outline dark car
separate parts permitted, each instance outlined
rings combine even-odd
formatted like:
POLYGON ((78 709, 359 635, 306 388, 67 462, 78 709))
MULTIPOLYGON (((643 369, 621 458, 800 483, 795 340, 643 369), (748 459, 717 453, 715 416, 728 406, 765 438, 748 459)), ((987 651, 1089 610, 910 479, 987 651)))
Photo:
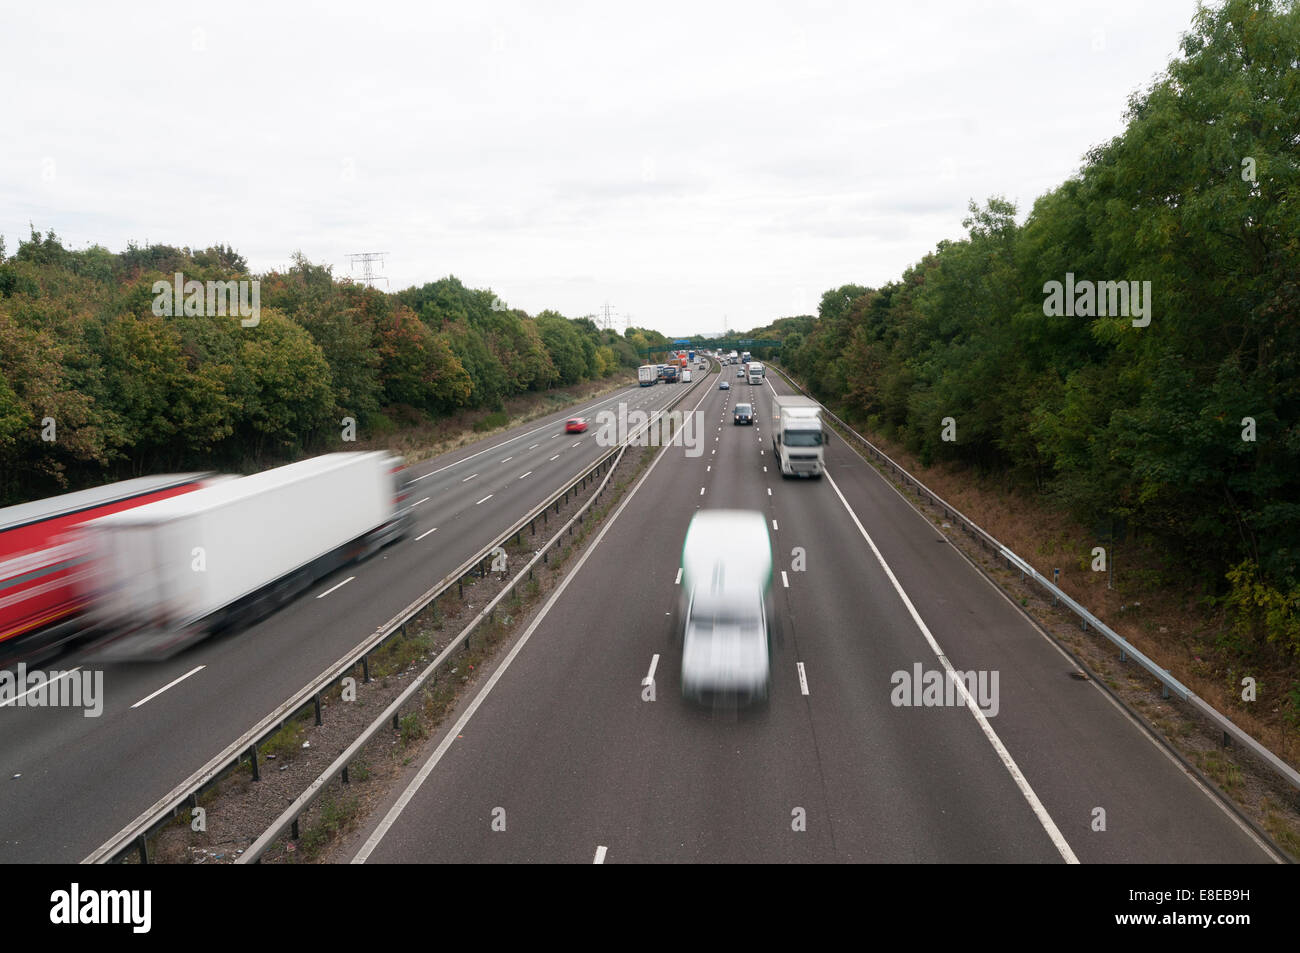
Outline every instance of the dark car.
POLYGON ((753 409, 751 404, 745 403, 739 403, 734 407, 733 418, 734 425, 745 424, 753 425, 753 409))
POLYGON ((586 418, 577 417, 566 420, 565 428, 567 433, 577 433, 586 432, 588 428, 588 424, 586 418))

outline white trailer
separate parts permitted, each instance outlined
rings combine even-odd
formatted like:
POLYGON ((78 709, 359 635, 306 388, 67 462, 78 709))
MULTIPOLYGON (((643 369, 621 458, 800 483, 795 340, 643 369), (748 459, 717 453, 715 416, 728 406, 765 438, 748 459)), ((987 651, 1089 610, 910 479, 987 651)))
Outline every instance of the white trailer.
POLYGON ((657 365, 643 365, 638 368, 638 377, 639 385, 643 387, 652 386, 657 383, 659 374, 659 369, 657 365))
POLYGON ((812 399, 799 395, 778 395, 773 396, 774 409, 773 448, 774 456, 783 476, 804 476, 820 478, 824 471, 824 445, 828 436, 820 418, 820 405, 812 399))
POLYGON ((90 558, 90 618, 101 640, 93 653, 103 659, 165 658, 216 630, 257 619, 339 567, 371 553, 409 531, 410 513, 398 512, 397 458, 385 452, 328 454, 90 521, 82 527, 90 558))

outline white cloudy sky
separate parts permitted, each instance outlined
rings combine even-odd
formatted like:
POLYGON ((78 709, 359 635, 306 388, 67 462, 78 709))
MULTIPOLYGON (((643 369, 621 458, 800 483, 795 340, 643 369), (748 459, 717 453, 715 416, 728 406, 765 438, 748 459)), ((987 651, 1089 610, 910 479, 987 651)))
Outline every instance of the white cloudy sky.
POLYGON ((1121 132, 1127 96, 1165 68, 1195 12, 1195 0, 1083 0, 1079 2, 689 3, 272 3, 22 3, 0 8, 0 136, 0 228, 11 254, 32 223, 78 248, 94 242, 118 251, 133 240, 199 247, 225 242, 239 249, 256 272, 285 265, 295 249, 347 276, 349 252, 385 251, 390 289, 454 275, 534 314, 550 306, 574 317, 610 306, 620 318, 676 334, 754 328, 782 315, 814 312, 822 290, 846 283, 879 284, 896 277, 941 239, 959 237, 968 199, 1004 193, 1026 213, 1036 197, 1076 171, 1086 149, 1121 132))

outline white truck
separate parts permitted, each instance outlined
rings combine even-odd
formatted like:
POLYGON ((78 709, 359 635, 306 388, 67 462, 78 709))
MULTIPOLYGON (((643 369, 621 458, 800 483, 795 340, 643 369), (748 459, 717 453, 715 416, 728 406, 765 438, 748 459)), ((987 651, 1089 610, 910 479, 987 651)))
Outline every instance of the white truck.
POLYGON ((164 659, 214 632, 261 618, 332 572, 407 534, 413 521, 409 509, 403 509, 396 474, 401 461, 384 451, 327 454, 90 521, 80 528, 92 570, 88 575, 89 615, 97 640, 89 652, 97 660, 164 659))
POLYGON ((659 377, 659 368, 655 365, 643 365, 638 368, 638 379, 639 385, 643 387, 656 385, 659 377))
POLYGON ((773 444, 774 457, 779 466, 782 476, 821 477, 824 471, 824 446, 829 435, 820 418, 820 405, 812 399, 799 395, 778 395, 773 396, 774 411, 773 444))
POLYGON ((765 374, 765 367, 759 362, 755 361, 751 361, 746 365, 748 383, 752 385, 762 384, 765 374))
POLYGON ((705 510, 695 513, 688 528, 682 552, 680 601, 674 623, 682 644, 681 685, 684 698, 726 706, 767 699, 770 686, 771 637, 777 623, 771 589, 773 562, 766 518, 760 511, 705 510))

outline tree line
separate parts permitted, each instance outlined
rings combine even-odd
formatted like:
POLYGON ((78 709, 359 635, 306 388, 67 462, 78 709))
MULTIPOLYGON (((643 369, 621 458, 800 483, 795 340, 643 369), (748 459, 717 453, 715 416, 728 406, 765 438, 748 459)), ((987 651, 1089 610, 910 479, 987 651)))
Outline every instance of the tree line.
POLYGON ((513 396, 608 377, 647 360, 636 349, 665 342, 661 334, 631 328, 625 336, 549 310, 534 316, 504 306, 490 290, 469 289, 453 276, 391 294, 332 276, 331 269, 296 255, 292 268, 253 276, 237 251, 224 245, 196 251, 164 245, 135 246, 116 254, 96 245, 80 251, 66 248, 54 233, 33 231, 10 257, 0 237, 0 505, 137 475, 185 469, 236 469, 289 459, 307 452, 339 449, 346 417, 361 439, 468 408, 500 409, 513 396), (259 281, 260 313, 255 327, 235 314, 213 314, 157 313, 155 282, 171 283, 179 271, 187 281, 259 281))
POLYGON ((1106 535, 1112 525, 1159 542, 1168 559, 1158 573, 1198 580, 1206 599, 1229 607, 1234 623, 1224 637, 1244 649, 1265 646, 1300 654, 1300 113, 1300 7, 1234 0, 1219 8, 1201 8, 1167 70, 1130 99, 1123 134, 1089 151, 1079 173, 1037 200, 1021 225, 1014 205, 1000 197, 970 207, 964 240, 943 242, 898 279, 876 288, 850 284, 824 293, 816 316, 787 317, 750 335, 780 337, 782 361, 818 394, 873 430, 905 443, 922 461, 957 460, 1051 498, 1106 535), (1118 283, 1137 293, 1150 281, 1149 321, 1122 312, 1118 283), (1061 309, 1061 286, 1078 289, 1073 308, 1061 309))

